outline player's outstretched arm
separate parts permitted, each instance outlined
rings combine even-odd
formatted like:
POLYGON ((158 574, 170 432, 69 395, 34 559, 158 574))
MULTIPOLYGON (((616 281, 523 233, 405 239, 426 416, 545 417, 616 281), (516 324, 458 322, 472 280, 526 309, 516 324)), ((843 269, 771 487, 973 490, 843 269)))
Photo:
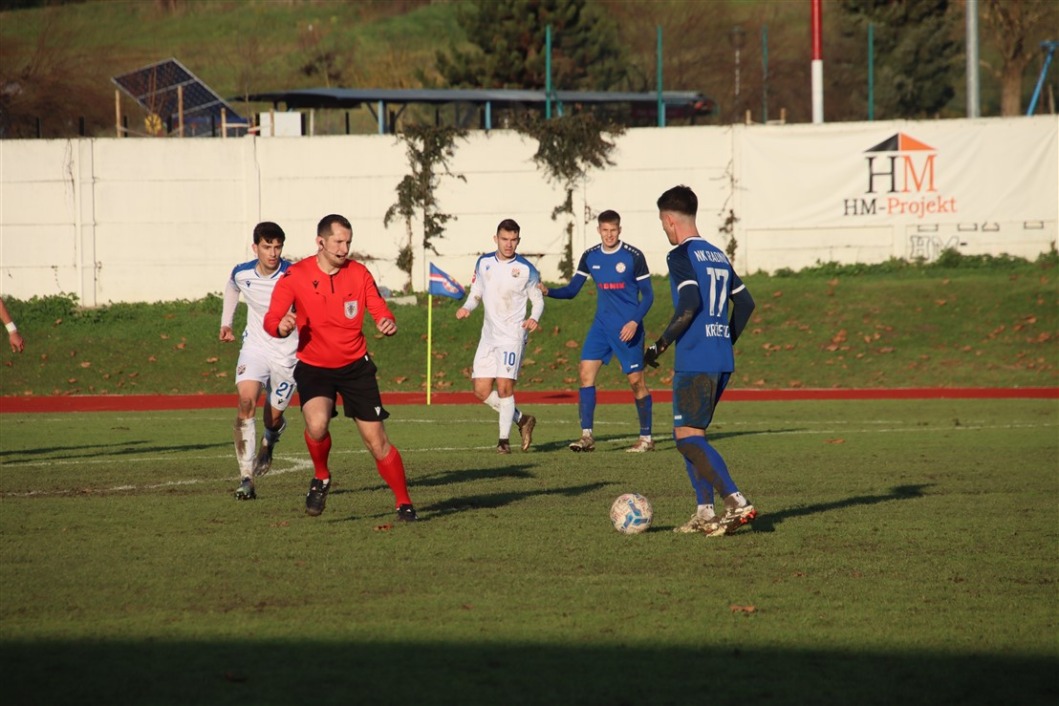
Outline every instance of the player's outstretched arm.
POLYGON ((656 342, 645 351, 645 364, 658 368, 657 359, 670 345, 681 337, 691 324, 701 305, 698 285, 691 281, 680 288, 678 301, 675 307, 674 314, 662 335, 656 342))
POLYGON ((580 292, 587 279, 587 275, 578 270, 567 285, 559 288, 546 288, 541 284, 541 290, 544 295, 550 298, 561 299, 572 299, 580 292))

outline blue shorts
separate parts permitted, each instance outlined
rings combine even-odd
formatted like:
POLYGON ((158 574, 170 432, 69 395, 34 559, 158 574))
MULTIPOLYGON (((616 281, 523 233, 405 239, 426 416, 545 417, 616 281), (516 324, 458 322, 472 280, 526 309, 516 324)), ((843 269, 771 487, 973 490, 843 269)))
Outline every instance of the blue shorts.
POLYGON ((683 426, 704 429, 708 428, 712 420, 714 410, 720 399, 732 373, 702 373, 676 372, 672 380, 674 427, 683 426))
POLYGON ((632 340, 628 342, 620 341, 620 328, 612 331, 607 330, 601 323, 594 319, 582 347, 581 360, 600 360, 604 364, 608 364, 612 357, 616 356, 621 364, 623 373, 627 374, 644 370, 643 327, 639 327, 636 334, 632 340))

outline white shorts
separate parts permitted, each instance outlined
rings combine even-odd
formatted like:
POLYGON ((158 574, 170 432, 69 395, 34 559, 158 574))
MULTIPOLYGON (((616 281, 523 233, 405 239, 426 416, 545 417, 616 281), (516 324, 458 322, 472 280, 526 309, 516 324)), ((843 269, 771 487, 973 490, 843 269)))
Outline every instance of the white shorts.
POLYGON ((492 379, 500 378, 517 380, 524 351, 524 344, 514 345, 497 346, 480 342, 474 359, 471 378, 492 379))
POLYGON ((274 355, 270 356, 257 348, 244 346, 241 350, 237 364, 235 381, 237 385, 243 381, 256 381, 264 386, 267 403, 275 410, 282 411, 287 408, 296 389, 293 372, 297 360, 293 358, 278 358, 274 355))

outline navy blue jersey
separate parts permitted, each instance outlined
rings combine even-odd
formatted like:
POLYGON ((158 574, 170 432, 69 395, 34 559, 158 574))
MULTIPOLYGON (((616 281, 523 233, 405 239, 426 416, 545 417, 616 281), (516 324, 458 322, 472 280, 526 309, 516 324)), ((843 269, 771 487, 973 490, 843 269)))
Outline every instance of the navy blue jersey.
POLYGON ((629 320, 641 323, 654 300, 650 282, 650 274, 644 254, 635 247, 620 241, 615 251, 605 252, 601 243, 586 250, 582 255, 573 278, 565 287, 549 290, 548 297, 560 299, 571 299, 578 293, 590 275, 597 287, 597 305, 595 319, 609 331, 619 331, 629 320))
POLYGON ((678 372, 727 373, 734 371, 734 359, 729 320, 729 299, 733 294, 745 289, 745 285, 733 269, 724 252, 701 237, 696 236, 686 240, 668 253, 667 258, 673 302, 676 309, 681 290, 687 287, 697 288, 700 305, 690 325, 676 342, 674 370, 678 372))

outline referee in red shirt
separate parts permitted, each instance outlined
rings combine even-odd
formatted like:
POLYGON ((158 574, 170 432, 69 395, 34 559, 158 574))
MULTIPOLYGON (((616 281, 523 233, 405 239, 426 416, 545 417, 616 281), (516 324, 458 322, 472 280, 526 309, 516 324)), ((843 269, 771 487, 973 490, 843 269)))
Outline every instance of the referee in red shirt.
POLYGON ((370 272, 361 263, 347 259, 352 237, 351 224, 344 216, 332 214, 324 217, 317 226, 317 255, 292 265, 276 284, 264 322, 266 333, 283 338, 296 329, 299 336, 295 374, 305 425, 305 439, 315 470, 306 499, 306 514, 316 517, 323 512, 331 482, 328 460, 331 444, 329 424, 335 413, 336 393, 342 394, 345 416, 354 419, 364 443, 373 456, 379 473, 394 493, 399 521, 415 521, 417 514, 407 492, 406 472, 399 452, 389 441, 383 422, 390 415, 383 407, 376 377, 377 368, 368 354, 363 329, 365 313, 370 314, 379 332, 391 337, 398 327, 370 272))

